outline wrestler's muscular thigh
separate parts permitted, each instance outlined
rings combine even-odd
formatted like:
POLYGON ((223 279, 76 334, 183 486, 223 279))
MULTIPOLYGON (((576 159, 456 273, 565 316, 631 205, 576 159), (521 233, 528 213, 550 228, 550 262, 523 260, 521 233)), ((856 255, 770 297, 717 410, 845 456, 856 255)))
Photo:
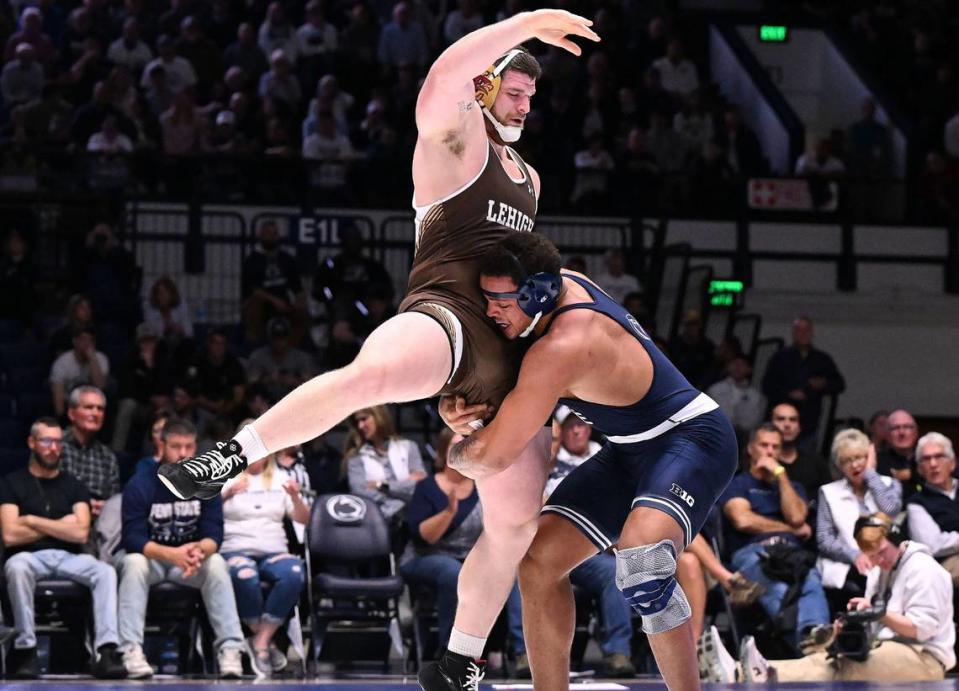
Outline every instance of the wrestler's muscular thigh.
POLYGON ((515 581, 518 564, 527 551, 535 534, 549 465, 551 430, 545 427, 528 445, 512 465, 502 472, 477 481, 483 513, 484 530, 468 557, 460 574, 458 588, 458 603, 455 625, 457 630, 482 638, 488 635, 515 581))
POLYGON ((299 386, 257 420, 253 425, 268 449, 283 449, 312 439, 324 433, 357 410, 379 404, 417 400, 437 394, 449 378, 452 359, 448 337, 439 322, 423 314, 410 312, 394 316, 375 329, 366 340, 356 359, 345 367, 322 374, 299 386))

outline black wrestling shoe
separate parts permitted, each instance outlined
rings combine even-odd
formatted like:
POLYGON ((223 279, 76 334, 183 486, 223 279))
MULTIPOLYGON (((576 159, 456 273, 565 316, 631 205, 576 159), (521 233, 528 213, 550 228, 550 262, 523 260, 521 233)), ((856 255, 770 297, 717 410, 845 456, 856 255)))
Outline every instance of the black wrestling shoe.
POLYGON ((208 499, 216 497, 227 480, 241 473, 247 466, 247 460, 241 453, 241 447, 233 440, 226 442, 217 442, 216 448, 198 456, 178 463, 161 463, 157 471, 160 480, 173 494, 181 499, 193 498, 208 499))
POLYGON ((423 691, 479 691, 479 685, 486 673, 486 661, 477 661, 472 658, 448 651, 447 650, 438 662, 432 662, 423 666, 418 675, 418 680, 423 691))

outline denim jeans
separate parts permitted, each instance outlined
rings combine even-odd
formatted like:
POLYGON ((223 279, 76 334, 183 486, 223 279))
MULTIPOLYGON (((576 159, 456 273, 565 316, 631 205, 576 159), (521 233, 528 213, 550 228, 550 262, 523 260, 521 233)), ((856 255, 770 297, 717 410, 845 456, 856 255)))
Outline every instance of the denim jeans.
POLYGON ((262 620, 269 623, 282 624, 296 605, 305 582, 303 562, 298 557, 285 553, 252 557, 236 551, 222 554, 228 565, 240 620, 251 624, 262 620), (265 597, 260 585, 264 582, 272 586, 265 597))
MULTIPOLYGON (((761 567, 760 553, 765 548, 759 543, 752 543, 741 548, 734 553, 731 560, 734 568, 748 578, 766 587, 766 592, 759 600, 768 615, 772 617, 779 613, 783 599, 789 587, 785 582, 771 580, 766 576, 761 567)), ((804 581, 798 603, 796 639, 794 642, 798 643, 801 631, 809 627, 830 623, 830 612, 818 569, 813 567, 808 572, 804 581)))
MULTIPOLYGON (((436 594, 438 617, 438 643, 441 649, 445 649, 448 643, 455 616, 457 603, 457 583, 462 564, 459 560, 447 555, 435 554, 416 557, 402 564, 400 568, 402 575, 410 585, 427 587, 434 590, 436 594)), ((515 582, 506 604, 509 631, 512 639, 515 654, 525 653, 525 642, 523 638, 520 595, 518 586, 515 582)))
POLYGON ((615 576, 616 570, 616 557, 608 553, 600 553, 587 560, 571 572, 570 579, 573 584, 598 599, 601 607, 603 629, 600 644, 601 651, 607 655, 618 653, 629 656, 631 652, 631 636, 632 632, 631 609, 616 584, 615 576))
POLYGON ((19 633, 14 644, 15 648, 31 648, 36 646, 34 611, 34 594, 37 581, 52 578, 62 578, 71 580, 90 588, 92 595, 95 632, 95 647, 110 643, 118 643, 117 616, 117 575, 113 567, 87 554, 75 554, 59 549, 47 549, 34 552, 20 552, 10 557, 4 566, 10 602, 12 606, 15 626, 19 633))
POLYGON ((226 562, 220 554, 215 553, 206 558, 197 572, 189 578, 185 578, 181 569, 166 562, 150 559, 140 553, 120 554, 116 561, 119 578, 119 623, 120 643, 125 646, 130 644, 143 645, 145 619, 150 587, 166 580, 199 589, 215 637, 214 646, 218 650, 222 647, 243 648, 243 636, 237 612, 232 585, 226 562))

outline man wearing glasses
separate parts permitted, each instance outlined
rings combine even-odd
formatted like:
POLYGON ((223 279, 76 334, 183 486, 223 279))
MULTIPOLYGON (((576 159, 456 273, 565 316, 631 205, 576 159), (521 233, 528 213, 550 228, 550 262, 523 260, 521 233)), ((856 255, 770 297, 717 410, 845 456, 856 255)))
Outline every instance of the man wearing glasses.
POLYGON ((919 474, 923 481, 922 488, 910 498, 907 504, 909 530, 911 538, 928 546, 935 557, 951 575, 954 584, 959 585, 959 503, 957 499, 957 480, 953 476, 956 466, 954 447, 949 438, 937 432, 931 432, 921 437, 916 446, 916 460, 919 474))
POLYGON ((56 578, 73 580, 90 588, 93 602, 96 652, 92 667, 93 674, 100 678, 124 678, 126 673, 117 649, 117 576, 112 567, 90 555, 80 553, 88 538, 91 523, 90 494, 84 485, 67 472, 61 472, 60 459, 64 442, 62 428, 54 418, 40 418, 31 427, 28 443, 31 453, 28 467, 8 474, 0 485, 0 523, 4 547, 8 556, 4 568, 17 634, 10 662, 16 678, 35 678, 39 673, 34 618, 34 591, 38 580, 56 578))
POLYGON ((908 411, 898 408, 890 413, 887 420, 888 444, 879 455, 877 471, 881 474, 891 476, 900 481, 903 485, 905 495, 911 494, 914 489, 918 479, 915 475, 915 453, 918 430, 916 421, 908 411))
POLYGON ((96 438, 104 423, 106 400, 104 393, 97 387, 86 385, 77 387, 70 392, 68 406, 68 415, 71 425, 64 435, 62 453, 62 468, 84 484, 90 493, 91 512, 94 519, 98 517, 106 499, 120 491, 118 463, 114 452, 96 438))

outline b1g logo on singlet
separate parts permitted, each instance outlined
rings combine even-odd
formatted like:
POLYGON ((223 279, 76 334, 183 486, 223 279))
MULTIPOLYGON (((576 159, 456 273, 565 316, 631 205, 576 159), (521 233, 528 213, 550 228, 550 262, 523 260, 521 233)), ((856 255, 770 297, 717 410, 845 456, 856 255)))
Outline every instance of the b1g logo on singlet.
POLYGON ((644 329, 635 318, 631 314, 627 314, 626 318, 628 322, 635 332, 642 338, 650 341, 652 340, 644 329))
POLYGON ((673 483, 671 485, 670 492, 682 499, 689 507, 693 507, 695 503, 694 497, 692 496, 677 484, 673 483))
POLYGON ((534 226, 534 220, 524 213, 507 204, 490 199, 488 203, 487 221, 501 225, 516 231, 522 231, 527 232, 532 230, 534 226))

